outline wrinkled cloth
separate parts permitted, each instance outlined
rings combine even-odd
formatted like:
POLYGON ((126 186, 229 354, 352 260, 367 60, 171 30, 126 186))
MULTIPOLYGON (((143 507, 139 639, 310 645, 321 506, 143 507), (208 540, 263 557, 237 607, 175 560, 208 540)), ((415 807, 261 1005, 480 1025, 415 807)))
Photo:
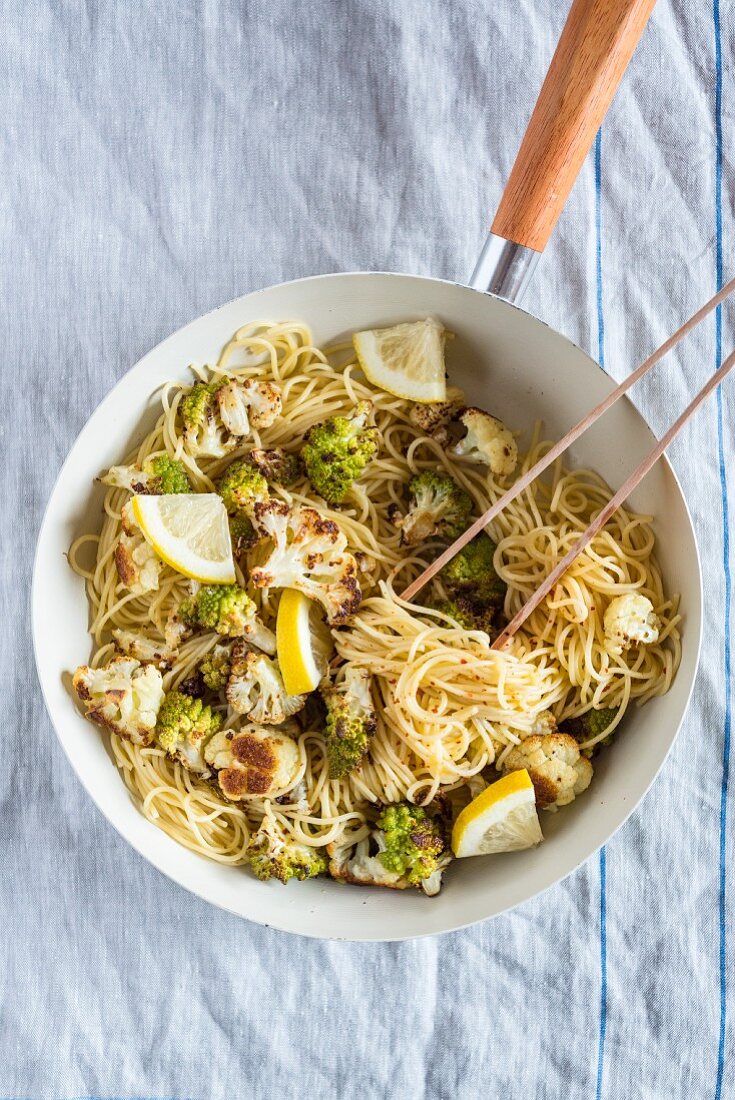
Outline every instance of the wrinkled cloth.
MULTIPOLYGON (((227 1097, 611 1098, 732 1097, 735 976, 732 971, 733 807, 728 788, 729 551, 726 508, 735 483, 732 382, 702 410, 670 451, 697 527, 706 581, 706 629, 701 667, 686 724, 653 790, 603 851, 560 885, 509 914, 459 933, 396 945, 314 942, 250 924, 208 906, 164 878, 121 840, 81 788, 53 734, 33 668, 28 603, 33 550, 45 503, 68 447, 100 399, 140 356, 183 323, 248 290, 311 273, 369 268, 468 278, 562 25, 564 5, 547 0, 489 3, 478 0, 161 0, 156 5, 72 0, 10 0, 0 22, 0 190, 3 537, 0 541, 3 732, 0 810, 3 849, 0 888, 0 1097, 54 1100, 76 1097, 223 1100, 227 1097)), ((623 376, 714 292, 719 274, 733 276, 733 6, 661 0, 605 124, 597 153, 589 156, 524 304, 623 376)), ((637 404, 659 435, 735 342, 732 314, 724 311, 719 334, 713 318, 633 394, 637 404)))

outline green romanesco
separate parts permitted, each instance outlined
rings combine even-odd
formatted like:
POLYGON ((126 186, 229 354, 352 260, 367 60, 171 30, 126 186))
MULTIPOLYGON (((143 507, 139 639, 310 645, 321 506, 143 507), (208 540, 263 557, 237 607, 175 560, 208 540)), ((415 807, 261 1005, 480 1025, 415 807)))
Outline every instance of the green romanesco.
POLYGON ((301 455, 310 481, 315 490, 329 503, 338 504, 344 501, 353 483, 363 472, 378 450, 380 436, 377 429, 365 427, 371 407, 368 401, 358 403, 352 415, 331 417, 309 429, 306 435, 301 455))
POLYGON ((192 486, 183 464, 179 461, 171 458, 166 454, 161 454, 147 460, 143 464, 143 471, 150 475, 147 492, 161 495, 168 494, 192 493, 192 486))
POLYGON ((438 870, 438 860, 445 848, 444 831, 440 820, 429 817, 424 809, 405 802, 386 806, 377 821, 377 827, 381 830, 384 849, 377 857, 386 870, 404 877, 410 883, 415 886, 438 870))
POLYGON ((238 558, 253 547, 260 541, 260 537, 254 525, 246 514, 232 515, 228 520, 234 555, 238 558))
POLYGON ((439 576, 450 598, 456 601, 460 597, 471 601, 476 608, 499 608, 503 604, 507 587, 504 581, 498 576, 493 563, 496 545, 482 532, 474 538, 440 571, 439 576))
POLYGON ((300 458, 297 454, 288 453, 281 448, 266 449, 252 449, 247 457, 247 461, 262 474, 268 483, 286 487, 290 486, 304 474, 300 458))
POLYGON ((409 483, 410 505, 406 516, 396 519, 396 525, 400 528, 402 545, 415 545, 434 536, 454 538, 467 528, 473 508, 473 501, 469 494, 456 484, 450 476, 428 469, 413 477, 409 483))
POLYGON ((324 849, 300 844, 285 834, 275 821, 266 818, 258 830, 251 838, 246 851, 246 857, 255 875, 264 882, 274 877, 285 885, 292 878, 302 880, 326 873, 328 862, 324 849))
POLYGON ((162 748, 190 770, 203 772, 207 770, 203 757, 203 749, 211 737, 220 729, 222 721, 221 716, 215 712, 199 698, 177 691, 167 693, 159 709, 155 733, 156 740, 162 748))
POLYGON ((249 514, 256 502, 268 500, 268 485, 264 476, 245 459, 239 459, 232 463, 219 480, 217 490, 223 501, 226 509, 232 515, 249 514))
POLYGON ((228 637, 246 637, 260 648, 270 653, 275 652, 275 638, 272 632, 258 620, 256 606, 244 590, 235 584, 229 585, 203 585, 193 595, 182 602, 178 610, 178 615, 187 626, 211 630, 228 637))
POLYGON ((188 393, 181 399, 180 408, 183 422, 186 429, 193 430, 200 428, 213 413, 215 396, 222 383, 221 381, 212 383, 196 382, 188 393))
POLYGON ((367 670, 347 666, 335 686, 321 691, 327 707, 325 727, 325 737, 330 779, 342 778, 359 765, 368 751, 370 740, 376 729, 376 717, 370 691, 370 677, 367 670))
MULTIPOLYGON (((617 714, 617 708, 603 708, 599 709, 592 709, 577 717, 566 719, 560 726, 560 732, 570 734, 578 743, 582 744, 594 739, 604 732, 614 720, 617 714)), ((614 737, 615 730, 592 747, 592 751, 600 747, 610 745, 614 737)))
POLYGON ((492 606, 485 607, 481 605, 476 605, 472 600, 459 595, 456 599, 444 601, 435 605, 435 609, 449 615, 462 627, 467 630, 482 630, 490 635, 493 631, 496 608, 492 606))
POLYGON ((228 645, 216 644, 200 664, 199 670, 205 685, 213 692, 219 692, 225 687, 230 674, 231 667, 230 650, 228 645))

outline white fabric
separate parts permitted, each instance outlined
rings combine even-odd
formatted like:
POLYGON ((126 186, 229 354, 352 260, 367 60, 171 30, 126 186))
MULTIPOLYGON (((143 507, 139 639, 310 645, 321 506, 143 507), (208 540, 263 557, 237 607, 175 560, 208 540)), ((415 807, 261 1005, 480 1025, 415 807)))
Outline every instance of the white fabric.
MULTIPOLYGON (((102 395, 144 352, 186 321, 247 290, 309 273, 376 268, 467 278, 559 33, 565 5, 546 0, 490 3, 477 0, 215 0, 146 4, 37 0, 4 5, 0 73, 2 423, 5 531, 0 541, 4 768, 0 777, 2 872, 0 883, 0 1096, 34 1098, 423 1097, 709 1098, 718 1095, 733 1096, 733 974, 721 1006, 724 955, 732 956, 732 828, 724 841, 729 892, 720 914, 721 808, 725 719, 725 564, 717 405, 710 402, 672 450, 705 554, 707 621, 701 672, 685 727, 654 790, 606 849, 606 891, 597 856, 560 886, 509 915, 458 934, 399 945, 356 946, 291 938, 215 911, 166 880, 123 843, 86 797, 55 741, 35 677, 29 635, 28 590, 34 541, 45 502, 67 448, 102 395)), ((623 375, 713 292, 716 282, 716 7, 661 0, 602 132, 600 278, 598 283, 594 160, 590 156, 524 304, 623 375)), ((714 320, 634 393, 655 431, 662 431, 716 365, 714 320)), ((733 13, 730 3, 721 12, 724 275, 731 277, 733 13)), ((728 383, 721 408, 724 477, 733 477, 733 388, 728 383)), ((723 315, 723 350, 734 343, 730 313, 723 315)))

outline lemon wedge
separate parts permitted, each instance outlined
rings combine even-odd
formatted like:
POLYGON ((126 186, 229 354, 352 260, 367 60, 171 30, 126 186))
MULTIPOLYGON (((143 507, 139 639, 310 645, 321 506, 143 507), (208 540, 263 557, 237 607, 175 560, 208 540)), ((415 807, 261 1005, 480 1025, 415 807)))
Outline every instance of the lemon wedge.
POLYGON ((145 538, 159 557, 179 573, 204 583, 234 583, 236 579, 227 514, 221 497, 211 494, 136 495, 132 499, 133 514, 145 538))
POLYGON ((354 334, 353 343, 359 364, 368 380, 376 386, 395 396, 425 403, 446 400, 446 384, 444 355, 445 329, 438 321, 428 318, 423 321, 399 324, 389 328, 362 331, 354 334))
POLYGON ((315 690, 325 674, 329 660, 334 651, 332 636, 319 606, 296 589, 285 589, 282 593, 278 607, 276 626, 277 656, 285 688, 289 695, 303 694, 315 690))
POLYGON ((534 788, 528 773, 524 768, 510 773, 486 788, 463 809, 456 820, 452 834, 452 848, 456 857, 463 857, 525 849, 537 845, 543 838, 536 809, 534 788))

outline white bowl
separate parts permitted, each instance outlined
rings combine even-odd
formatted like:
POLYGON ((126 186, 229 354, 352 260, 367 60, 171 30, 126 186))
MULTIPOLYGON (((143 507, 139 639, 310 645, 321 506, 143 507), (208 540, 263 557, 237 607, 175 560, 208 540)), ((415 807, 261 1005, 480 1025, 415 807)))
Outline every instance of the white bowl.
MULTIPOLYGON (((529 431, 536 419, 544 419, 546 437, 556 438, 613 388, 611 381, 590 358, 563 337, 514 306, 455 284, 419 277, 375 273, 321 276, 288 283, 246 295, 191 323, 158 346, 129 371, 95 411, 74 444, 55 485, 39 535, 33 582, 33 633, 39 675, 49 713, 64 750, 82 782, 107 819, 137 851, 173 880, 214 904, 259 923, 310 936, 360 940, 394 940, 448 931, 491 917, 520 904, 562 879, 606 842, 642 799, 672 746, 693 688, 701 636, 702 604, 699 559, 691 521, 680 487, 668 463, 661 461, 632 498, 636 509, 655 514, 659 557, 668 591, 682 594, 684 657, 670 693, 629 714, 613 748, 599 756, 591 789, 562 813, 542 816, 546 841, 536 850, 452 863, 440 896, 430 899, 417 892, 348 887, 323 879, 302 883, 261 883, 241 869, 222 867, 180 847, 141 815, 130 798, 97 728, 81 717, 69 692, 69 672, 91 654, 84 582, 70 570, 64 554, 77 534, 100 527, 102 493, 93 480, 102 470, 120 460, 155 416, 152 394, 165 380, 188 377, 187 364, 211 362, 237 327, 255 319, 301 319, 311 326, 318 344, 355 330, 436 314, 456 335, 447 352, 452 380, 465 389, 471 401, 490 409, 512 426, 529 431)), ((572 464, 593 466, 615 487, 652 445, 654 436, 630 402, 622 400, 571 449, 572 464)))

